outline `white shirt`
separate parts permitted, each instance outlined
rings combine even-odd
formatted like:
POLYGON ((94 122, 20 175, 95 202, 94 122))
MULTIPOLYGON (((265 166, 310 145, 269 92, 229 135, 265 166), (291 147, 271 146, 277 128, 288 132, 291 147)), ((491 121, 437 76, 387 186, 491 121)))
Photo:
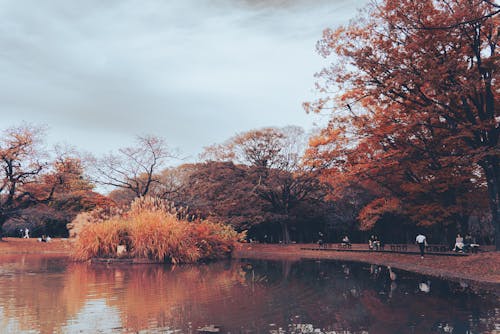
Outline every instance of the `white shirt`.
POLYGON ((416 242, 419 243, 424 243, 426 239, 427 238, 423 235, 419 234, 416 238, 416 242))

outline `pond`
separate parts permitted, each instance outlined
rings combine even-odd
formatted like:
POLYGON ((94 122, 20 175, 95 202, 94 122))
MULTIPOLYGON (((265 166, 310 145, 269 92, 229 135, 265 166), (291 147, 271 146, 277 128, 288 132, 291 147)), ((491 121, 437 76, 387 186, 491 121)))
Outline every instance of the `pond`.
POLYGON ((384 333, 500 333, 500 307, 497 297, 489 293, 475 294, 464 284, 453 283, 392 269, 394 282, 388 268, 374 265, 344 262, 304 260, 299 262, 251 260, 235 260, 199 265, 170 266, 154 265, 95 265, 69 262, 66 257, 27 255, 2 255, 0 259, 0 333, 198 333, 197 329, 209 325, 219 326, 221 333, 384 333))

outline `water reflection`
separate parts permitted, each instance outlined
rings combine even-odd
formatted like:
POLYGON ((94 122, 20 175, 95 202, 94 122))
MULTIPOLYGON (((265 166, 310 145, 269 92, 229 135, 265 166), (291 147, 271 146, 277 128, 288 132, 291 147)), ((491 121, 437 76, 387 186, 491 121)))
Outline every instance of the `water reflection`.
POLYGON ((141 331, 163 333, 177 331, 181 333, 197 333, 197 329, 209 325, 221 326, 221 333, 475 333, 492 333, 500 320, 498 302, 493 296, 479 296, 471 292, 467 286, 416 276, 405 272, 379 266, 321 261, 282 262, 268 261, 242 261, 222 262, 206 265, 176 266, 154 266, 150 265, 120 266, 91 265, 69 262, 61 256, 0 256, 0 333, 133 333, 141 331))
POLYGON ((430 292, 430 288, 431 284, 430 280, 426 280, 419 283, 418 287, 421 292, 428 293, 430 292))

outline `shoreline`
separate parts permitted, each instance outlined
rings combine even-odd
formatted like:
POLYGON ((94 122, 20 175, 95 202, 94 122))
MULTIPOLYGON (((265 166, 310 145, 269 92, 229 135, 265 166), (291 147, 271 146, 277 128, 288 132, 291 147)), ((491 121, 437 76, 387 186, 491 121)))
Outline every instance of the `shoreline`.
MULTIPOLYGON (((276 245, 272 244, 240 244, 233 253, 233 258, 247 259, 258 259, 298 261, 302 259, 329 260, 360 262, 392 267, 397 269, 460 283, 465 283, 474 289, 485 290, 500 296, 500 252, 488 252, 466 256, 459 256, 455 257, 434 255, 428 255, 422 260, 419 255, 409 254, 395 254, 387 252, 381 253, 375 252, 355 252, 330 250, 324 251, 301 249, 318 247, 311 244, 276 245)), ((366 248, 366 245, 352 245, 357 248, 366 248)))
MULTIPOLYGON (((355 252, 330 250, 318 251, 315 244, 292 244, 288 245, 272 244, 253 244, 243 243, 237 245, 232 255, 233 258, 244 259, 285 260, 298 261, 302 259, 331 260, 360 262, 392 267, 398 269, 461 283, 465 283, 472 287, 493 292, 500 296, 500 252, 491 251, 465 256, 450 256, 428 255, 422 260, 419 255, 411 254, 402 254, 387 252, 355 252)), ((17 254, 41 254, 70 256, 73 241, 69 239, 53 239, 48 243, 40 242, 36 239, 4 238, 0 243, 0 255, 17 254)), ((352 249, 366 249, 366 245, 355 244, 352 249)))

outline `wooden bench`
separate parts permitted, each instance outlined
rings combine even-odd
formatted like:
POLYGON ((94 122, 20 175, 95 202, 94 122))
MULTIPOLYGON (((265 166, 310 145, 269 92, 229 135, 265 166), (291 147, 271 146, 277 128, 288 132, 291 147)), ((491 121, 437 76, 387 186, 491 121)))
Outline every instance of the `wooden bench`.
POLYGON ((480 245, 478 244, 473 243, 469 245, 468 253, 469 252, 475 254, 479 252, 480 250, 481 252, 480 245))
POLYGON ((408 249, 408 245, 406 244, 390 244, 390 250, 393 251, 407 251, 408 249))
POLYGON ((429 245, 425 246, 425 251, 428 252, 447 252, 450 250, 448 245, 438 244, 427 244, 429 245))
POLYGON ((337 247, 339 248, 337 249, 351 249, 352 245, 349 243, 339 243, 337 247))
POLYGON ((318 248, 322 249, 327 248, 327 244, 322 240, 320 238, 320 241, 319 239, 317 243, 318 247, 318 248))
POLYGON ((464 245, 463 249, 463 253, 470 253, 475 254, 481 251, 480 246, 479 244, 473 243, 472 244, 466 245, 464 245))
POLYGON ((370 246, 370 242, 368 245, 368 249, 371 251, 383 251, 385 247, 385 244, 378 240, 376 241, 374 241, 370 246))

